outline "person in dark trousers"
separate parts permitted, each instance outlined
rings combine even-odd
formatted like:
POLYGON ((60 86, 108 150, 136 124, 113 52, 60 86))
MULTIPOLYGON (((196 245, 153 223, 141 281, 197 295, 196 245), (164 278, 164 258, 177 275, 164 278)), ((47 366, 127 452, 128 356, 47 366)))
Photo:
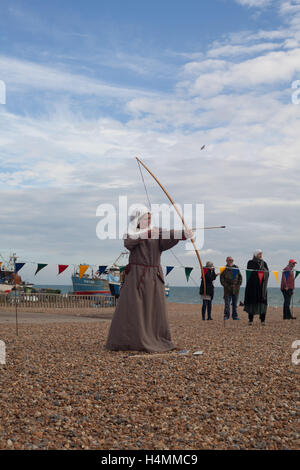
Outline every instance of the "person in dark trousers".
POLYGON ((253 255, 253 259, 248 261, 247 268, 248 276, 245 293, 244 310, 248 313, 249 325, 253 324, 254 315, 259 315, 262 325, 264 325, 266 316, 268 303, 267 296, 267 288, 269 276, 269 270, 267 264, 263 259, 262 254, 262 250, 256 250, 253 255))
POLYGON ((242 276, 237 265, 235 265, 232 257, 228 256, 226 259, 226 268, 222 272, 220 276, 220 280, 221 284, 224 288, 224 300, 225 302, 224 319, 227 320, 230 318, 230 306, 232 303, 232 320, 239 320, 237 310, 237 304, 239 295, 240 287, 242 283, 242 276))
POLYGON ((294 259, 290 259, 288 265, 284 269, 282 273, 281 288, 282 293, 284 298, 283 311, 283 319, 286 320, 293 319, 297 319, 292 314, 290 308, 291 301, 293 296, 295 287, 295 283, 294 268, 297 263, 294 259))
POLYGON ((204 295, 204 282, 202 277, 200 288, 200 294, 203 302, 202 307, 202 320, 205 320, 206 311, 207 309, 207 320, 212 320, 211 314, 212 308, 212 302, 214 295, 214 287, 213 282, 217 276, 215 272, 214 266, 212 262, 207 262, 204 269, 205 273, 206 289, 206 295, 204 295))

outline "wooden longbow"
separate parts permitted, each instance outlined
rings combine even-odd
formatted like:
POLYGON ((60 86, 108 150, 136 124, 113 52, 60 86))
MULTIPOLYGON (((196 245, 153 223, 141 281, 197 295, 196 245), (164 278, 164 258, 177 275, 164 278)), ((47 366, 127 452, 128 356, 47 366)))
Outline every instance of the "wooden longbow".
MULTIPOLYGON (((166 195, 171 203, 174 207, 177 213, 181 220, 186 231, 189 231, 189 228, 186 223, 183 216, 182 215, 176 205, 173 199, 164 187, 157 178, 147 166, 137 157, 136 158, 137 162, 142 165, 158 184, 163 191, 166 195)), ((206 282, 204 270, 202 262, 199 251, 198 250, 195 243, 194 238, 191 238, 190 240, 193 246, 199 262, 201 270, 203 280, 204 290, 204 294, 206 297, 206 282)))

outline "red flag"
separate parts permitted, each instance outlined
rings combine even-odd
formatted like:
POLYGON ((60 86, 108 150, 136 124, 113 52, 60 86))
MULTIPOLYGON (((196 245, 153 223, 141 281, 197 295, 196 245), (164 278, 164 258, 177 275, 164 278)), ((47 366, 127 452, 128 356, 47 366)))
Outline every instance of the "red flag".
POLYGON ((58 265, 58 275, 60 274, 67 269, 69 265, 58 265))
POLYGON ((264 276, 264 271, 259 271, 258 274, 260 282, 261 283, 262 283, 264 276))

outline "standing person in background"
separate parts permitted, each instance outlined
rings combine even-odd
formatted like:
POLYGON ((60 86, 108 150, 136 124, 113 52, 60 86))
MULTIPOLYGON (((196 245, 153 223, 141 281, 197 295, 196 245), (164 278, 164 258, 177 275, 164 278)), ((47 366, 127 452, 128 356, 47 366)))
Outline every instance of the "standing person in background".
POLYGON ((290 259, 288 264, 282 273, 281 288, 282 293, 284 297, 283 312, 283 319, 297 319, 291 314, 290 306, 294 291, 295 287, 295 277, 293 271, 297 263, 294 259, 290 259))
POLYGON ((233 258, 229 255, 226 259, 226 267, 223 271, 220 276, 220 280, 221 284, 224 288, 224 300, 225 302, 224 319, 227 320, 230 318, 230 306, 232 303, 232 320, 239 320, 237 312, 237 304, 239 295, 240 287, 242 283, 242 276, 237 265, 233 264, 234 262, 233 258))
POLYGON ((214 266, 212 262, 207 262, 205 268, 204 268, 206 272, 205 276, 206 286, 206 295, 204 295, 204 282, 202 277, 200 288, 200 294, 203 302, 202 307, 202 320, 205 320, 206 309, 207 311, 207 320, 212 320, 211 314, 212 308, 212 302, 214 295, 214 286, 213 282, 217 276, 215 272, 214 266))
POLYGON ((267 264, 263 259, 262 254, 262 250, 256 250, 253 255, 253 259, 248 261, 247 268, 250 273, 246 286, 245 294, 244 309, 248 314, 249 320, 249 325, 253 324, 254 315, 259 315, 262 325, 265 325, 265 318, 266 316, 268 303, 267 298, 267 288, 269 276, 269 270, 267 264))

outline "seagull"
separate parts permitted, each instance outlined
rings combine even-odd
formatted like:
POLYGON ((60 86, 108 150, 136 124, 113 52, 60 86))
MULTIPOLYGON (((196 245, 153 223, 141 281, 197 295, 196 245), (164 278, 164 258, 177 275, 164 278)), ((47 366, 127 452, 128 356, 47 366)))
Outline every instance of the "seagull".
POLYGON ((201 151, 205 149, 205 145, 204 144, 201 148, 201 151))

